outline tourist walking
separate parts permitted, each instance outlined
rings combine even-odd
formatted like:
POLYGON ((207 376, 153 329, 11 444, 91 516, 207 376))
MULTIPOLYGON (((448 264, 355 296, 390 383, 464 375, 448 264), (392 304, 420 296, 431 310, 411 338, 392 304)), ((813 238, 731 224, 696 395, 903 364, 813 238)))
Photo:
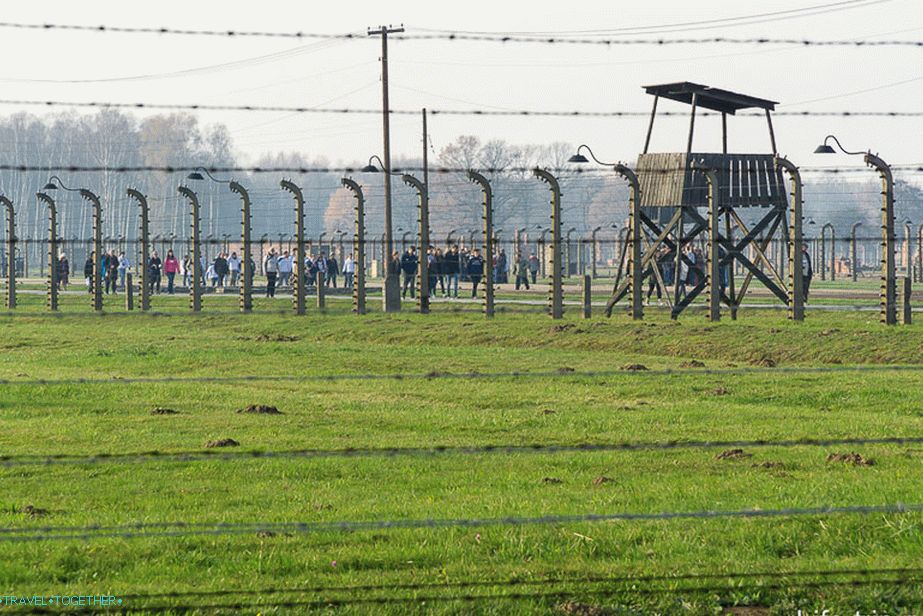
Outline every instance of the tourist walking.
POLYGON ((167 277, 167 292, 170 294, 174 294, 175 287, 174 284, 176 274, 179 272, 180 266, 179 262, 170 248, 166 255, 163 266, 163 270, 167 277))
POLYGON ((410 246, 401 258, 401 268, 404 278, 402 292, 402 298, 406 298, 409 287, 411 298, 415 298, 415 285, 418 266, 418 258, 416 254, 416 247, 410 246))
POLYGON ((475 248, 472 252, 468 260, 466 270, 469 278, 472 284, 472 290, 471 297, 473 298, 477 297, 478 286, 483 275, 485 263, 480 253, 479 249, 475 248))
POLYGON ((275 289, 276 281, 279 271, 279 259, 275 252, 275 248, 270 248, 269 252, 264 261, 264 270, 267 280, 266 293, 266 297, 275 297, 275 289))
POLYGON ((152 252, 148 265, 149 270, 149 286, 150 292, 160 294, 161 288, 162 262, 156 250, 152 252))

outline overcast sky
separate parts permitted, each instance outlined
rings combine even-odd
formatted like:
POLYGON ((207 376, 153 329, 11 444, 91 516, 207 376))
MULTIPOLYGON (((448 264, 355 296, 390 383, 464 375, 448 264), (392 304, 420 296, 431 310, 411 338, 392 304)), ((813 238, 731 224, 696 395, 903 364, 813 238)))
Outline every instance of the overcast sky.
MULTIPOLYGON (((652 99, 641 90, 642 85, 688 80, 780 101, 779 110, 853 110, 918 111, 923 97, 923 48, 824 48, 776 45, 562 46, 451 41, 394 41, 391 47, 391 106, 402 109, 533 109, 649 111, 652 99)), ((334 107, 378 107, 381 101, 378 40, 306 41, 278 38, 240 38, 0 29, 0 98, 165 103, 243 104, 334 107)), ((510 32, 603 30, 707 20, 833 4, 834 0, 768 0, 760 3, 719 0, 654 0, 638 3, 590 0, 511 2, 468 0, 464 2, 287 2, 276 0, 242 3, 165 0, 149 3, 108 0, 56 1, 4 2, 2 21, 13 22, 321 32, 359 32, 382 23, 404 24, 409 34, 427 29, 510 32)), ((328 158, 332 164, 355 162, 381 150, 381 120, 378 116, 224 112, 201 112, 202 123, 225 122, 246 161, 268 151, 289 150, 328 158)), ((588 142, 602 159, 633 161, 643 145, 647 119, 436 117, 430 121, 431 139, 436 151, 462 133, 523 143, 588 142)), ((762 23, 657 34, 662 37, 757 36, 827 39, 923 39, 923 15, 918 0, 864 0, 845 10, 762 23)), ((923 119, 776 118, 778 149, 799 164, 856 164, 854 159, 810 154, 825 134, 836 133, 848 149, 872 148, 893 164, 923 162, 919 136, 923 119)), ((754 118, 729 119, 731 151, 769 152, 765 122, 754 118)), ((392 121, 394 155, 418 155, 421 145, 419 117, 397 116, 392 121)), ((663 118, 655 126, 652 151, 684 151, 688 120, 663 118)), ((720 121, 712 118, 697 122, 696 151, 720 148, 720 121)), ((2 114, 23 110, 46 114, 39 108, 3 106, 2 114)), ((686 106, 665 101, 660 110, 689 110, 686 106)))

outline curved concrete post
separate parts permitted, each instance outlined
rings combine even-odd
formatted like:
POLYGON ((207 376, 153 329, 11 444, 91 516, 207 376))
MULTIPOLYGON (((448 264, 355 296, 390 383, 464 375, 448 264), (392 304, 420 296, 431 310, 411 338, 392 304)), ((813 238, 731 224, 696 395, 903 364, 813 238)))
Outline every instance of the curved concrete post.
POLYGON ((354 259, 355 271, 353 283, 353 311, 357 314, 366 314, 365 264, 366 257, 365 252, 365 203, 364 196, 361 186, 351 178, 342 178, 341 184, 353 193, 356 201, 354 227, 354 259))
POLYGON ((100 201, 97 195, 86 189, 80 189, 80 193, 83 199, 90 203, 93 209, 93 274, 93 288, 92 299, 93 307, 96 312, 101 312, 103 308, 102 252, 102 209, 100 201))
POLYGON ((47 206, 49 216, 48 239, 49 244, 47 256, 47 301, 46 305, 49 311, 58 311, 58 278, 57 263, 55 257, 58 242, 57 231, 57 212, 54 199, 45 193, 40 192, 36 194, 37 198, 47 206))
POLYGON ((139 268, 140 278, 139 282, 140 286, 140 310, 145 311, 150 310, 150 297, 148 260, 151 252, 150 245, 149 222, 149 207, 146 196, 137 190, 129 188, 126 194, 138 202, 140 210, 139 223, 140 221, 140 237, 141 245, 140 249, 139 268))
POLYGON ((495 313, 495 298, 493 268, 493 252, 494 248, 492 190, 489 182, 485 176, 470 169, 467 174, 469 180, 480 186, 483 197, 483 212, 482 216, 485 253, 484 258, 484 283, 483 287, 484 313, 487 318, 492 318, 495 313))
POLYGON ((293 309, 296 315, 304 315, 306 310, 305 265, 306 258, 305 253, 304 201, 302 189, 289 180, 282 180, 280 184, 281 188, 293 196, 295 203, 295 228, 296 244, 294 258, 296 262, 295 272, 293 300, 293 309))
MULTIPOLYGON (((254 275, 251 263, 252 257, 252 242, 251 233, 252 229, 251 216, 251 202, 248 191, 239 183, 232 180, 229 184, 229 189, 241 198, 241 240, 242 244, 241 265, 241 273, 242 279, 239 285, 239 308, 241 313, 248 313, 252 311, 252 286, 254 275)), ((227 251, 227 239, 225 249, 227 251)))
POLYGON ((405 184, 414 188, 418 194, 418 221, 419 225, 418 236, 419 241, 417 287, 417 306, 420 313, 429 313, 429 269, 427 257, 427 251, 430 245, 429 230, 428 195, 426 184, 409 174, 403 174, 402 179, 405 184))
POLYGON ((12 311, 16 306, 16 278, 15 255, 16 236, 15 227, 15 211, 13 203, 6 196, 0 195, 0 201, 5 207, 7 211, 7 274, 8 284, 6 298, 6 308, 12 311))
POLYGON ((191 239, 192 279, 189 290, 190 296, 190 309, 194 312, 201 312, 202 278, 201 249, 200 244, 200 213, 199 204, 196 193, 192 190, 185 186, 180 186, 177 191, 189 200, 191 220, 191 239))
POLYGON ((867 153, 864 158, 865 162, 879 172, 882 184, 882 204, 881 208, 882 232, 882 263, 880 297, 880 321, 885 324, 892 325, 897 324, 897 302, 894 219, 894 185, 892 173, 889 165, 885 161, 871 153, 867 153))
POLYGON ((791 180, 791 194, 789 234, 789 303, 789 319, 796 321, 803 321, 805 316, 804 303, 804 286, 802 262, 802 252, 804 245, 803 226, 803 185, 800 173, 797 167, 784 157, 775 156, 775 168, 780 168, 788 174, 791 180))
POLYGON ((551 202, 552 212, 550 217, 552 238, 551 256, 548 260, 551 278, 549 290, 549 313, 553 319, 563 319, 563 289, 561 243, 561 194, 559 182, 551 173, 536 167, 533 171, 534 176, 549 185, 552 196, 551 202))
MULTIPOLYGON (((634 320, 639 320, 643 318, 643 297, 642 280, 643 276, 642 259, 640 207, 641 192, 640 183, 636 174, 627 166, 618 163, 613 169, 629 183, 629 209, 628 232, 631 243, 629 253, 629 270, 631 305, 631 315, 634 320)), ((607 306, 607 316, 611 314, 611 307, 607 306)))

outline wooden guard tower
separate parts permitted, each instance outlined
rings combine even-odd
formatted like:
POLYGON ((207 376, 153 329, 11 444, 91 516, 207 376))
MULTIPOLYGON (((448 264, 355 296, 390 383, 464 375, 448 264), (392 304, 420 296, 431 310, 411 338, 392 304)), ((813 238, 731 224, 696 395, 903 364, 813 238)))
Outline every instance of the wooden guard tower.
POLYGON ((777 102, 688 82, 645 86, 645 91, 655 97, 643 152, 638 158, 636 172, 640 182, 639 237, 629 241, 641 241, 642 261, 640 270, 642 281, 627 280, 617 285, 609 303, 610 307, 626 296, 632 284, 638 284, 652 274, 665 291, 674 319, 713 282, 720 286, 720 302, 730 307, 733 318, 754 277, 783 302, 789 303, 789 291, 783 277, 767 255, 767 249, 774 240, 785 246, 788 239, 787 211, 788 201, 781 171, 776 164, 777 151, 771 116, 777 102), (648 151, 658 104, 661 97, 692 106, 685 152, 653 153, 648 151), (770 153, 729 153, 727 149, 727 116, 744 109, 763 109, 768 124, 770 153), (721 153, 701 153, 693 150, 696 113, 701 108, 721 113, 723 149, 721 153), (668 287, 663 277, 667 262, 677 272, 695 267, 702 274, 695 285, 687 284, 683 295, 678 275, 674 275, 668 287), (682 250, 690 245, 705 245, 709 263, 694 263, 682 250), (735 263, 740 264, 747 275, 738 285, 734 278, 735 263), (712 281, 709 271, 718 274, 719 281, 712 281), (661 267, 648 267, 659 259, 661 267), (718 262, 710 269, 712 257, 718 262), (742 208, 752 208, 743 216, 742 208))

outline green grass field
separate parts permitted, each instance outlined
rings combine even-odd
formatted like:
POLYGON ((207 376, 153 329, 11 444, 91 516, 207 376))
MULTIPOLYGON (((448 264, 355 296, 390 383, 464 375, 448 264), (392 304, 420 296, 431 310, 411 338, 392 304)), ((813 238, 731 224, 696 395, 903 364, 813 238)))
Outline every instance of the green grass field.
POLYGON ((574 309, 560 322, 533 311, 507 311, 488 321, 471 306, 438 304, 431 315, 350 315, 345 301, 331 302, 327 313, 293 317, 288 299, 257 300, 254 315, 235 315, 236 300, 209 298, 201 316, 185 313, 186 297, 154 298, 158 314, 89 314, 87 296, 64 296, 60 316, 41 313, 42 296, 23 296, 17 312, 0 316, 0 465, 0 595, 114 594, 124 601, 114 612, 421 614, 790 614, 828 609, 836 613, 910 613, 923 607, 923 516, 920 512, 731 518, 592 521, 304 532, 312 527, 234 534, 103 537, 17 541, 44 529, 176 522, 213 524, 458 519, 858 506, 923 502, 923 444, 744 447, 744 456, 717 459, 724 447, 607 451, 441 453, 432 455, 250 458, 237 453, 320 449, 545 445, 909 437, 923 437, 923 370, 799 371, 800 367, 923 366, 923 326, 884 328, 875 314, 811 313, 804 324, 789 323, 783 311, 742 311, 739 320, 711 324, 694 312, 675 322, 656 309, 640 324, 620 315, 581 320, 574 309), (233 457, 20 465, 30 457, 154 452, 230 452, 233 457), (854 452, 874 461, 871 465, 826 461, 829 454, 854 452), (274 405, 282 415, 239 414, 249 404, 274 405), (205 449, 206 442, 228 437, 241 443, 238 448, 205 449), (151 415, 155 406, 175 409, 176 415, 151 415), (244 376, 304 378, 233 380, 244 376), (405 378, 340 378, 397 374, 405 378))

